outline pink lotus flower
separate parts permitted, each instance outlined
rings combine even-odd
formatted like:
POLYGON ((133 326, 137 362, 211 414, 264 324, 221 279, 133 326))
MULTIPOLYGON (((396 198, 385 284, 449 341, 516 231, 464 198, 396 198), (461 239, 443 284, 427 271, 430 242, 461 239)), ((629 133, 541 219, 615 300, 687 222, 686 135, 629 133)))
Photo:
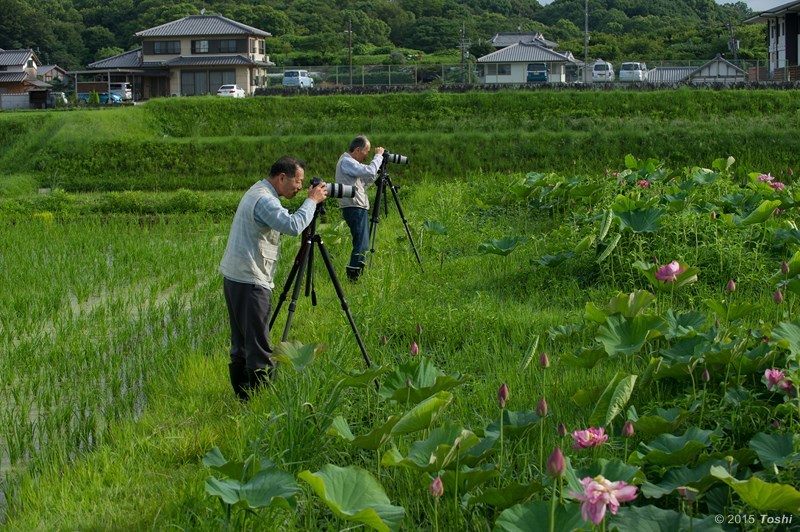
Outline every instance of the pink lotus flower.
POLYGON ((769 186, 775 190, 780 191, 784 191, 785 185, 781 182, 774 182, 769 184, 769 186))
POLYGON ((540 356, 538 361, 540 366, 543 368, 549 368, 550 366, 550 362, 548 356, 546 352, 542 352, 540 356))
POLYGON ((546 465, 546 470, 548 475, 555 478, 564 476, 566 468, 566 463, 562 452, 558 446, 555 449, 548 459, 546 465))
POLYGON ((509 396, 509 391, 507 386, 504 382, 499 389, 497 393, 500 409, 504 408, 509 396))
POLYGON ((575 442, 572 447, 578 449, 592 447, 596 447, 604 443, 608 438, 604 431, 604 427, 596 428, 590 427, 587 429, 574 431, 571 435, 575 442))
POLYGON ((429 491, 433 497, 440 497, 444 494, 444 490, 441 478, 437 476, 429 486, 429 491))
POLYGON ((413 356, 417 356, 419 353, 419 347, 417 343, 415 342, 413 342, 410 348, 410 354, 413 356))
POLYGON ((784 379, 779 385, 781 391, 785 393, 789 398, 794 398, 796 394, 796 390, 792 381, 788 379, 784 379))
POLYGON ((655 275, 656 279, 665 282, 673 282, 677 280, 677 276, 684 272, 688 268, 684 267, 681 267, 678 261, 673 261, 668 264, 661 266, 657 271, 655 275))
POLYGON ((730 279, 727 284, 725 288, 726 293, 727 292, 734 292, 736 289, 736 284, 734 280, 730 279))
POLYGON ((545 398, 542 398, 538 403, 535 410, 536 414, 541 418, 545 417, 546 416, 548 411, 548 407, 545 398))
POLYGON ((637 182, 637 186, 644 188, 650 188, 651 185, 650 184, 647 180, 641 180, 637 182))
POLYGON ((626 438, 630 438, 634 435, 635 431, 633 424, 629 419, 624 425, 622 429, 622 436, 626 438))
POLYGON ((764 376, 764 381, 769 391, 774 391, 779 388, 779 387, 784 380, 786 376, 784 370, 770 369, 766 369, 764 376))
POLYGON ((784 301, 784 297, 782 292, 781 290, 777 290, 773 295, 773 299, 776 304, 780 304, 784 301))
POLYGON ((766 182, 768 183, 773 181, 774 180, 774 176, 773 175, 772 177, 770 173, 766 174, 761 174, 758 178, 758 182, 766 182))
POLYGON ((582 479, 583 493, 570 492, 570 494, 580 501, 581 514, 584 521, 591 520, 596 526, 604 520, 607 506, 615 516, 621 503, 632 501, 637 497, 637 487, 628 485, 625 481, 610 482, 601 475, 593 478, 589 477, 582 479))

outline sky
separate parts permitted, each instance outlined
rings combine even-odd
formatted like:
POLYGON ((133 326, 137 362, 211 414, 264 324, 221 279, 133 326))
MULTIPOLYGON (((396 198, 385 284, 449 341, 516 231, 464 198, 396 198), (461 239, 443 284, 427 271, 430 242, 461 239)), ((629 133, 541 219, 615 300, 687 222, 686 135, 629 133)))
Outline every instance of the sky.
MULTIPOLYGON (((755 12, 764 11, 787 3, 791 0, 740 0, 747 4, 755 12)), ((735 3, 737 0, 715 0, 718 4, 735 3)), ((546 5, 552 3, 553 0, 539 0, 539 4, 546 5)))

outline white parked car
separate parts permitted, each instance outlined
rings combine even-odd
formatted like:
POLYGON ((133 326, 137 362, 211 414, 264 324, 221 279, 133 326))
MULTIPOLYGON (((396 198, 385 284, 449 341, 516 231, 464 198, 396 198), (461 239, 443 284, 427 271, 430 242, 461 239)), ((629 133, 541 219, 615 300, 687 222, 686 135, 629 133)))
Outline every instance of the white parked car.
POLYGON ((283 87, 313 88, 314 84, 313 78, 311 78, 306 70, 286 70, 284 73, 282 83, 283 87))
POLYGON ((620 66, 619 82, 642 82, 648 80, 648 71, 645 63, 635 62, 625 62, 620 66))
POLYGON ((219 96, 225 96, 237 98, 245 98, 245 93, 244 89, 237 85, 231 84, 221 85, 216 94, 219 96))
POLYGON ((599 59, 592 65, 592 82, 612 82, 616 78, 612 63, 599 59))

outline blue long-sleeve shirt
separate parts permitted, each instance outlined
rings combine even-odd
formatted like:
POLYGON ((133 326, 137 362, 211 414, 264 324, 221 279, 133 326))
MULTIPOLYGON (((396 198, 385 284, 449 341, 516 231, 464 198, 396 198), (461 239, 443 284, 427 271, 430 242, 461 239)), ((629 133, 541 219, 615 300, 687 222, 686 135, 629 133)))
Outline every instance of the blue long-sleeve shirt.
POLYGON ((383 161, 383 155, 375 155, 370 164, 362 164, 352 157, 348 151, 341 155, 336 167, 335 178, 336 183, 340 183, 346 185, 354 186, 356 190, 354 198, 338 198, 339 208, 355 207, 369 209, 369 202, 365 190, 367 186, 374 182, 383 161))
MULTIPOLYGON (((254 219, 262 228, 267 226, 284 234, 297 237, 311 222, 316 208, 316 203, 310 199, 306 199, 298 210, 291 214, 281 203, 276 192, 274 196, 270 194, 259 198, 254 208, 254 219)), ((274 191, 274 187, 266 180, 262 181, 274 191)))

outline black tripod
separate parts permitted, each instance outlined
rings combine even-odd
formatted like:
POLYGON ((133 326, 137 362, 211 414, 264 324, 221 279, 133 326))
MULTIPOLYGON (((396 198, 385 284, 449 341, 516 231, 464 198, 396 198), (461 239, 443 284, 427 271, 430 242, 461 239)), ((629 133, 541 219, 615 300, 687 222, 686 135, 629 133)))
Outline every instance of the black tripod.
POLYGON ((398 187, 394 185, 385 169, 386 163, 385 158, 375 181, 376 191, 369 231, 370 233, 370 267, 372 264, 372 258, 375 252, 375 245, 378 225, 380 218, 381 201, 383 200, 384 213, 388 215, 388 202, 386 192, 387 186, 391 192, 399 214, 403 224, 410 243, 421 269, 424 272, 419 254, 414 243, 410 230, 397 194, 398 187))
POLYGON ((371 367, 371 362, 363 342, 359 334, 327 251, 320 235, 316 234, 316 225, 319 213, 324 213, 324 203, 319 203, 317 207, 311 223, 303 232, 301 245, 270 321, 270 331, 280 309, 286 299, 290 287, 294 280, 294 287, 288 311, 287 321, 283 332, 282 341, 286 341, 299 294, 304 274, 306 274, 306 285, 305 296, 311 294, 313 307, 317 302, 313 279, 314 246, 315 242, 319 249, 324 263, 356 339, 367 367, 371 367))

